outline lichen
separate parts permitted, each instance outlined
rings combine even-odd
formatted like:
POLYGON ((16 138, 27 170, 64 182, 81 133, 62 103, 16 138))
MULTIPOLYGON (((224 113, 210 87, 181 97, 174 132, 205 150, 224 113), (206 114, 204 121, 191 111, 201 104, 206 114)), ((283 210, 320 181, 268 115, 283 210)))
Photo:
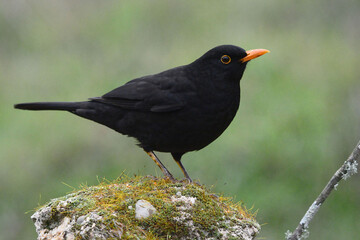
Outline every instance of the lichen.
POLYGON ((345 164, 345 165, 344 169, 346 173, 345 172, 342 177, 345 181, 346 180, 353 175, 357 173, 357 168, 358 164, 356 160, 352 161, 354 162, 347 161, 345 164))
POLYGON ((203 186, 194 183, 190 184, 185 181, 173 182, 167 179, 151 177, 141 177, 129 178, 125 176, 113 182, 103 181, 99 186, 91 187, 84 186, 79 190, 61 198, 55 199, 40 209, 32 216, 38 233, 49 233, 58 227, 65 217, 70 225, 66 229, 68 236, 74 235, 74 239, 86 239, 93 237, 99 239, 161 239, 253 239, 260 229, 259 224, 254 220, 255 215, 248 210, 242 205, 234 202, 229 198, 215 195, 203 186), (135 219, 135 208, 137 200, 146 200, 156 209, 156 213, 147 218, 135 219))

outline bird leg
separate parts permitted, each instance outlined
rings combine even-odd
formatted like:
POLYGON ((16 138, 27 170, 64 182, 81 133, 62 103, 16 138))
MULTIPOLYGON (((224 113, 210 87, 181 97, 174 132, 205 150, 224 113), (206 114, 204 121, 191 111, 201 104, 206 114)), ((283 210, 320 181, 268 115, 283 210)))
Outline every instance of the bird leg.
POLYGON ((173 176, 172 175, 161 162, 158 158, 153 151, 145 151, 157 165, 161 170, 165 176, 169 178, 171 180, 175 180, 173 176))
POLYGON ((181 169, 184 175, 190 183, 191 181, 192 183, 192 180, 188 174, 186 170, 182 164, 181 161, 176 161, 176 162, 181 169))
POLYGON ((180 154, 172 153, 172 155, 175 161, 178 165, 186 178, 191 184, 192 180, 184 167, 181 162, 181 158, 182 154, 180 154))

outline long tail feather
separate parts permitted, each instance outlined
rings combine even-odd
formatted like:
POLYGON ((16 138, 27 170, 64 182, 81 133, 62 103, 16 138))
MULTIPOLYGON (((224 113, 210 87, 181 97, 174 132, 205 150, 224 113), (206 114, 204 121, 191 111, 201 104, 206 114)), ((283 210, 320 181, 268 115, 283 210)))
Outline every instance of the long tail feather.
POLYGON ((73 111, 82 107, 82 104, 83 106, 85 102, 33 102, 31 103, 24 103, 16 104, 15 103, 14 108, 18 109, 29 110, 58 110, 73 111))

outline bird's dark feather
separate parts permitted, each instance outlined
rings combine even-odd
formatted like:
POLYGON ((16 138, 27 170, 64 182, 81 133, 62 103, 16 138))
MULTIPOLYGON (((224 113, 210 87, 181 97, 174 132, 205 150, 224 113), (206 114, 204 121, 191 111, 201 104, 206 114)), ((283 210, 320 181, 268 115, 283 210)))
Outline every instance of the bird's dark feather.
MULTIPOLYGON (((121 87, 119 87, 102 96, 97 98, 91 98, 90 100, 107 104, 125 109, 142 111, 161 112, 170 112, 179 110, 185 106, 184 102, 177 96, 176 92, 169 91, 169 82, 173 82, 173 78, 169 78, 160 75, 156 79, 153 75, 132 80, 121 87)), ((170 86, 174 86, 171 83, 170 86)))
MULTIPOLYGON (((143 149, 148 152, 155 151, 170 152, 181 167, 186 177, 190 179, 181 164, 181 157, 184 153, 201 149, 208 145, 221 135, 232 121, 238 109, 240 100, 240 81, 247 64, 240 61, 248 54, 244 49, 229 45, 223 45, 210 50, 201 57, 190 64, 170 69, 160 73, 135 79, 99 97, 82 102, 43 102, 16 104, 15 108, 31 110, 59 110, 68 111, 76 115, 104 125, 120 133, 136 138, 143 149), (231 57, 232 61, 226 64, 221 61, 223 55, 231 57)), ((161 167, 165 175, 170 176, 164 169, 166 167, 161 167)))

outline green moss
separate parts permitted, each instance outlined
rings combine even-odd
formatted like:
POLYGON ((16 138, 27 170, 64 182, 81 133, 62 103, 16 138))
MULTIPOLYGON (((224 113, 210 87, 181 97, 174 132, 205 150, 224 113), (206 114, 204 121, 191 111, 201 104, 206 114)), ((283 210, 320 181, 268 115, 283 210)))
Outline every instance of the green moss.
MULTIPOLYGON (((197 231, 197 236, 220 238, 219 228, 225 229, 229 228, 232 223, 231 219, 243 219, 250 225, 258 226, 254 219, 254 215, 241 205, 233 202, 230 198, 218 197, 203 186, 196 184, 189 184, 186 182, 173 182, 167 179, 148 177, 137 177, 133 178, 123 177, 112 182, 104 181, 95 187, 90 187, 84 186, 78 191, 53 201, 47 205, 52 207, 53 216, 59 216, 59 212, 63 215, 77 218, 93 212, 102 217, 102 221, 108 231, 119 229, 119 224, 121 224, 123 232, 122 239, 178 239, 179 236, 187 236, 193 227, 202 231, 197 231), (148 218, 140 220, 135 218, 135 204, 140 199, 149 201, 157 210, 157 213, 148 218), (196 202, 190 206, 179 198, 196 198, 196 202)), ((75 239, 82 239, 79 234, 75 239)))

